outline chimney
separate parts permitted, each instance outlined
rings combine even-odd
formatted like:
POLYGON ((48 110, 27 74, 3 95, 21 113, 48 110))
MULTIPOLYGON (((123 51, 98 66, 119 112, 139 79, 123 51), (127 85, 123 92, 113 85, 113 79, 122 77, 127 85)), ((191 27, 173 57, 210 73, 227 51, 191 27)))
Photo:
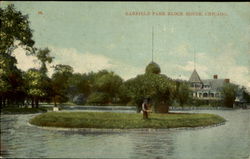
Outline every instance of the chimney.
POLYGON ((214 79, 218 79, 218 75, 214 75, 213 77, 214 79))
POLYGON ((226 83, 230 83, 230 79, 224 79, 225 84, 226 83))

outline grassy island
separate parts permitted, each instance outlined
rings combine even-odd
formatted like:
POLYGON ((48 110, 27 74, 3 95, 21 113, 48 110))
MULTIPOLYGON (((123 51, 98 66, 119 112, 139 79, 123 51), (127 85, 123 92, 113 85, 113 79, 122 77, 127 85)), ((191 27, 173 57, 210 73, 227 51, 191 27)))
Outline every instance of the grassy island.
POLYGON ((201 114, 181 113, 159 114, 150 114, 150 119, 146 120, 142 120, 142 114, 113 113, 109 112, 49 112, 47 113, 41 114, 31 119, 29 123, 39 126, 53 127, 70 128, 94 128, 117 129, 125 129, 148 128, 154 128, 158 129, 165 128, 191 127, 207 126, 221 123, 226 121, 225 119, 217 115, 209 114, 201 114))

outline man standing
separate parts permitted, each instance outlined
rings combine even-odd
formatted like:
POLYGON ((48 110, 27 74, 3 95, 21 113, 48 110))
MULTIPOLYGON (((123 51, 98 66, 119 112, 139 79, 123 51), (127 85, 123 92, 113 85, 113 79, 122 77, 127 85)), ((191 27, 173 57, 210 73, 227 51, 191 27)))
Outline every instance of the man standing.
POLYGON ((143 103, 142 104, 143 118, 144 119, 148 119, 148 113, 150 112, 149 107, 150 107, 149 103, 149 99, 145 99, 143 103))

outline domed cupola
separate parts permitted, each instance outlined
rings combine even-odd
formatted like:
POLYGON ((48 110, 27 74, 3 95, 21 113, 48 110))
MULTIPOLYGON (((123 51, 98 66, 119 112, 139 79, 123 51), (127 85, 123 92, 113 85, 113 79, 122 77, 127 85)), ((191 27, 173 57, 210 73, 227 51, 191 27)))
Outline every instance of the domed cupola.
POLYGON ((160 66, 156 63, 152 61, 152 62, 147 65, 145 72, 148 73, 160 74, 161 72, 160 66))

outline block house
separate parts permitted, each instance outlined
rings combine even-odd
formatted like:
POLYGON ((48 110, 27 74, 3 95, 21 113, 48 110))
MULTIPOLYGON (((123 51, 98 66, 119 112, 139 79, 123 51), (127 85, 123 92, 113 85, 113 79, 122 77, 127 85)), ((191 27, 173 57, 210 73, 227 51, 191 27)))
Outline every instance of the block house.
POLYGON ((194 68, 194 70, 189 80, 190 89, 192 90, 192 94, 193 98, 199 99, 210 100, 221 100, 222 98, 222 88, 225 83, 229 83, 230 81, 230 79, 220 79, 219 80, 218 75, 214 75, 212 79, 201 79, 196 70, 194 68))

